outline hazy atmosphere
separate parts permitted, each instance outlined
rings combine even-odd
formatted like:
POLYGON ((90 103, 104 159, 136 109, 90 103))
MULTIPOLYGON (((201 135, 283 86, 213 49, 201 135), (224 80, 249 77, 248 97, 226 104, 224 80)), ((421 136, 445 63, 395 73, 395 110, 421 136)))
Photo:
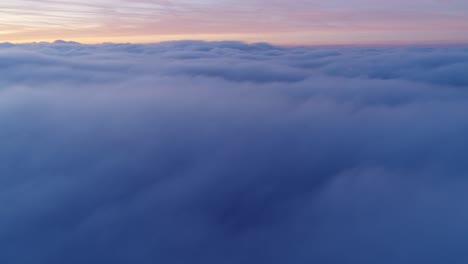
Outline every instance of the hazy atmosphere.
POLYGON ((321 1, 317 0, 297 0, 293 1, 271 0, 107 0, 75 0, 71 1, 57 0, 10 0, 0 3, 0 41, 26 42, 39 41, 53 41, 57 39, 67 39, 87 43, 114 42, 154 42, 166 40, 200 39, 205 40, 240 40, 252 42, 265 41, 277 44, 298 45, 348 44, 427 44, 468 43, 468 1, 464 0, 352 0, 348 1, 338 0, 321 1))
POLYGON ((0 81, 0 263, 11 264, 191 264, 310 264, 461 264, 468 263, 468 190, 468 118, 468 54, 466 18, 468 7, 465 1, 345 1, 214 1, 18 1, 1 2, 0 8, 0 81))

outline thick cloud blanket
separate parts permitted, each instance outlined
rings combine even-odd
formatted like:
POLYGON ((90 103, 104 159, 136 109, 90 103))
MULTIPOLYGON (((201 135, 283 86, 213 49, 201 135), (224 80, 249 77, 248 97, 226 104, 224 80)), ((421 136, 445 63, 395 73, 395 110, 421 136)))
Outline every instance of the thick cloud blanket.
POLYGON ((338 264, 443 263, 468 263, 468 257, 468 47, 278 47, 267 44, 185 41, 143 45, 119 44, 85 45, 63 42, 14 45, 0 44, 0 263, 10 264, 199 263, 334 263, 338 264))

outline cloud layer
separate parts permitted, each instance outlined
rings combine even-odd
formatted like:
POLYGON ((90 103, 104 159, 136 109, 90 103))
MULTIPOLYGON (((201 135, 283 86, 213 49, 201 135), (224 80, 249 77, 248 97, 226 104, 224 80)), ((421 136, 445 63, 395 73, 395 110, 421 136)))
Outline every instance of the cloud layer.
POLYGON ((1 263, 306 263, 466 263, 468 256, 465 247, 468 241, 467 171, 468 95, 468 47, 350 48, 284 48, 262 43, 249 45, 237 42, 204 42, 184 41, 147 45, 114 44, 92 45, 59 42, 21 45, 3 44, 0 48, 0 158, 0 227, 1 263))

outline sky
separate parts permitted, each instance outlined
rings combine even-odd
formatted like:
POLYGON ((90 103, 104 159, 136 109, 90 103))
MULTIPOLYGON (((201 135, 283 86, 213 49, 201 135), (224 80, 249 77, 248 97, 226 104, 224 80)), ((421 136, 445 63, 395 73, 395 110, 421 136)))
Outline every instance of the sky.
POLYGON ((11 0, 0 2, 0 41, 15 43, 64 39, 87 43, 116 42, 139 42, 143 43, 187 39, 214 40, 238 40, 250 42, 267 42, 286 45, 397 44, 451 44, 468 43, 468 0, 396 0, 392 1, 376 0, 298 0, 294 1, 272 0, 106 0, 46 0, 42 1, 28 0, 11 0))
POLYGON ((0 0, 0 263, 13 264, 157 264, 285 264, 323 263, 332 264, 468 264, 468 137, 468 0, 460 0, 136 0, 0 0))

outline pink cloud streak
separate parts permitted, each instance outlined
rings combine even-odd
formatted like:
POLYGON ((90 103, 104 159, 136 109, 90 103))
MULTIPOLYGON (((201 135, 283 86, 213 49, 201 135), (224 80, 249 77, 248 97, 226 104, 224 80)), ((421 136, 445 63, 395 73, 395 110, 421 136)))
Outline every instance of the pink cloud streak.
POLYGON ((397 0, 391 6, 380 0, 353 0, 344 4, 337 0, 332 0, 325 3, 313 0, 299 0, 289 4, 285 1, 271 0, 238 1, 226 0, 217 1, 209 0, 197 1, 171 0, 141 0, 137 1, 121 0, 114 1, 104 0, 76 0, 72 1, 48 0, 39 2, 30 0, 13 0, 6 3, 0 3, 0 41, 18 42, 48 40, 63 38, 87 42, 113 41, 138 42, 149 42, 181 38, 216 39, 233 38, 250 41, 267 41, 284 44, 294 43, 303 44, 319 44, 328 43, 345 44, 383 42, 468 42, 468 5, 461 1, 428 1, 416 0, 410 3, 397 0))

